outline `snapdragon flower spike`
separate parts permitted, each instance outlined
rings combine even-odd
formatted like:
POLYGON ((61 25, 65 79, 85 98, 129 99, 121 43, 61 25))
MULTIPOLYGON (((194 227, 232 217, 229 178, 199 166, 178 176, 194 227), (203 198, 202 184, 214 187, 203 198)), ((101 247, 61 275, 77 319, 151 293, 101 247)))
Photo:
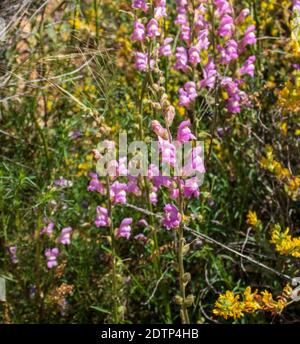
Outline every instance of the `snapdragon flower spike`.
POLYGON ((136 20, 134 23, 134 30, 131 36, 131 39, 134 41, 144 41, 145 37, 145 28, 143 24, 136 20))
POLYGON ((149 11, 148 10, 148 6, 146 1, 144 0, 133 0, 132 3, 132 8, 136 9, 140 9, 144 11, 145 12, 149 11))
POLYGON ((116 181, 111 185, 110 190, 110 196, 113 203, 114 204, 120 203, 121 204, 126 204, 127 202, 126 194, 127 188, 127 184, 123 183, 118 182, 120 181, 116 181))
POLYGON ((129 239, 131 234, 131 225, 133 220, 131 219, 133 218, 124 218, 121 223, 118 229, 116 237, 123 237, 127 239, 129 239))
POLYGON ((173 40, 174 39, 170 37, 165 39, 164 38, 163 45, 160 46, 159 51, 159 56, 171 56, 172 54, 172 49, 171 44, 173 40))
POLYGON ((58 265, 57 260, 57 258, 59 254, 59 250, 60 249, 56 248, 45 249, 45 256, 47 261, 47 265, 48 269, 51 269, 58 265))
POLYGON ((109 226, 108 210, 106 208, 99 206, 97 206, 96 211, 96 218, 94 224, 95 222, 96 227, 105 227, 109 226))
POLYGON ((148 22, 147 27, 147 35, 149 38, 153 38, 159 36, 160 36, 160 34, 157 20, 153 18, 148 22))
POLYGON ((100 182, 96 173, 91 173, 88 175, 92 178, 88 186, 87 190, 90 192, 92 191, 96 191, 100 193, 101 194, 105 194, 105 189, 102 183, 100 182))
POLYGON ((49 236, 53 233, 54 225, 54 223, 52 222, 50 222, 42 228, 40 232, 41 236, 43 234, 47 234, 49 236))
POLYGON ((188 55, 186 49, 183 47, 178 47, 177 46, 175 55, 176 57, 176 62, 174 68, 176 70, 182 70, 183 72, 187 72, 188 68, 188 55))
POLYGON ((204 79, 200 81, 200 86, 203 87, 213 88, 215 84, 216 80, 217 71, 216 70, 215 65, 211 57, 210 58, 209 56, 208 61, 203 70, 204 79))
POLYGON ((253 55, 248 58, 240 69, 240 71, 239 71, 241 75, 247 74, 252 77, 254 77, 254 73, 255 69, 254 63, 256 59, 256 56, 253 55))
POLYGON ((70 245, 71 243, 71 234, 73 230, 71 227, 66 227, 62 229, 61 234, 58 241, 60 241, 58 242, 64 245, 70 245))
POLYGON ((179 226, 181 222, 181 216, 177 209, 174 205, 170 204, 166 204, 164 208, 164 212, 163 223, 164 227, 169 230, 175 228, 179 227, 179 226))
POLYGON ((154 68, 154 60, 152 59, 150 59, 149 66, 148 65, 148 55, 144 53, 140 52, 135 52, 135 67, 137 70, 146 72, 150 66, 150 70, 154 68))

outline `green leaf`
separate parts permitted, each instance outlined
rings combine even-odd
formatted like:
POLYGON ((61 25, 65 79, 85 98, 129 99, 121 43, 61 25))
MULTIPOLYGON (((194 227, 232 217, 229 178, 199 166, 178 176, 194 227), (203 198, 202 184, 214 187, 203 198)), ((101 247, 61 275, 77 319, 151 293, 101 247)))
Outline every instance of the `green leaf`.
POLYGON ((97 310, 97 311, 102 313, 111 314, 111 312, 103 308, 96 306, 90 306, 90 308, 97 310))

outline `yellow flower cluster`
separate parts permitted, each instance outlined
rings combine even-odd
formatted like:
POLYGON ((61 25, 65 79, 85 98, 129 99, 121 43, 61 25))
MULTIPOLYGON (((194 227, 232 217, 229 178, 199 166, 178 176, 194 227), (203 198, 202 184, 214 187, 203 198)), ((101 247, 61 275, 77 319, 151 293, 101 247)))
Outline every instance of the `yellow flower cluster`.
POLYGON ((277 92, 278 99, 277 103, 284 112, 290 112, 297 113, 300 109, 300 85, 298 85, 298 83, 300 84, 300 80, 299 78, 299 82, 294 83, 290 81, 290 80, 286 82, 283 88, 277 92))
POLYGON ((218 299, 215 304, 215 307, 213 311, 214 315, 220 316, 226 319, 231 318, 237 319, 242 317, 246 314, 250 314, 259 311, 263 311, 270 312, 274 315, 276 314, 280 314, 286 306, 288 301, 286 300, 291 297, 292 289, 288 284, 283 290, 282 294, 277 297, 277 301, 273 298, 272 294, 266 290, 265 290, 260 293, 256 290, 253 293, 250 286, 247 287, 242 295, 236 294, 232 291, 228 291, 224 294, 220 294, 218 299))
POLYGON ((289 234, 290 230, 290 228, 286 228, 283 232, 279 224, 277 224, 272 228, 271 233, 271 238, 270 242, 275 245, 275 247, 276 251, 282 255, 290 255, 294 257, 299 258, 300 256, 300 237, 293 237, 289 234))
POLYGON ((265 148, 266 156, 261 158, 260 163, 262 168, 267 170, 275 175, 276 179, 284 184, 284 188, 287 194, 294 200, 297 198, 299 192, 300 184, 300 176, 293 176, 287 168, 283 167, 281 163, 274 159, 273 148, 268 144, 265 148))
POLYGON ((247 221, 246 219, 247 224, 253 227, 259 227, 261 225, 261 221, 257 218, 257 215, 255 211, 252 211, 250 209, 247 215, 247 221))
POLYGON ((290 1, 286 0, 265 0, 260 2, 259 18, 260 26, 262 30, 267 30, 265 29, 269 28, 272 36, 277 36, 279 35, 281 30, 282 30, 282 23, 279 21, 274 22, 273 18, 276 14, 276 12, 281 11, 282 13, 282 9, 288 9, 290 5, 290 1))

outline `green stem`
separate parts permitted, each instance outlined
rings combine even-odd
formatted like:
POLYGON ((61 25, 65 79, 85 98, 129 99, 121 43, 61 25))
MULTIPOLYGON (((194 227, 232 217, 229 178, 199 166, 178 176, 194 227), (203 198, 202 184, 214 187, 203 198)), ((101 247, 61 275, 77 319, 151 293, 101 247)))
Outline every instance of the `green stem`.
POLYGON ((97 0, 94 0, 94 4, 95 18, 96 34, 96 42, 98 48, 99 45, 99 22, 98 7, 97 0))
MULTIPOLYGON (((183 227, 181 224, 179 227, 178 252, 178 261, 179 275, 180 295, 182 299, 181 306, 181 313, 180 311, 182 321, 185 325, 190 323, 188 311, 186 303, 186 291, 185 293, 186 284, 184 280, 185 271, 184 268, 184 245, 185 243, 183 231, 183 227)), ((184 211, 181 185, 179 179, 178 183, 179 191, 179 208, 181 215, 183 219, 184 211)))
POLYGON ((112 204, 110 198, 110 182, 109 177, 107 174, 106 181, 107 194, 108 206, 108 213, 110 224, 111 247, 112 263, 112 286, 113 308, 113 323, 118 323, 118 305, 117 284, 116 263, 116 255, 115 240, 115 236, 113 223, 112 204))

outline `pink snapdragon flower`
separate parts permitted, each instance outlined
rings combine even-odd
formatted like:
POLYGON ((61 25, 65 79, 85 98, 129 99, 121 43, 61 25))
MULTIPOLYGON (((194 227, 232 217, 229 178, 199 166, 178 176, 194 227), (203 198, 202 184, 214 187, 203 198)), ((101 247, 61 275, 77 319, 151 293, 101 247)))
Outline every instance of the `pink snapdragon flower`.
POLYGON ((247 28, 244 36, 241 42, 241 47, 244 48, 248 45, 252 45, 256 44, 257 39, 256 38, 255 29, 255 25, 252 25, 247 28))
POLYGON ((240 105, 241 99, 241 92, 239 89, 239 85, 238 81, 234 81, 231 77, 226 77, 221 81, 221 85, 225 88, 227 92, 229 97, 226 101, 227 110, 231 113, 239 113, 241 110, 241 103, 240 105))
POLYGON ((132 8, 136 9, 140 9, 144 11, 145 12, 149 11, 148 10, 148 6, 146 1, 144 0, 133 0, 132 3, 132 8))
POLYGON ((143 233, 140 233, 138 234, 133 238, 141 242, 145 242, 143 243, 147 242, 148 239, 147 238, 143 233))
POLYGON ((153 186, 150 192, 149 197, 151 204, 152 204, 156 205, 158 201, 158 197, 157 194, 158 188, 154 186, 153 186))
POLYGON ((215 0, 216 11, 216 15, 218 16, 222 16, 226 14, 230 14, 232 13, 232 9, 228 1, 226 0, 215 0))
POLYGON ((135 68, 140 71, 147 71, 149 67, 152 69, 154 68, 154 60, 152 59, 151 58, 148 66, 148 55, 144 53, 140 52, 135 52, 135 68))
POLYGON ((240 69, 240 74, 242 75, 247 74, 252 77, 254 77, 254 73, 255 69, 254 63, 256 59, 256 57, 257 56, 253 55, 248 58, 240 69))
POLYGON ((300 15, 300 1, 298 0, 293 0, 293 11, 298 12, 297 14, 300 15))
POLYGON ((73 229, 70 227, 66 227, 61 230, 61 234, 58 240, 58 242, 64 245, 70 245, 71 241, 71 236, 73 229))
POLYGON ((249 14, 250 14, 250 10, 247 8, 246 8, 242 10, 239 15, 236 19, 236 21, 235 19, 236 23, 242 23, 249 14))
POLYGON ((215 65, 211 57, 209 57, 208 61, 203 70, 204 79, 200 81, 201 88, 202 87, 204 87, 213 88, 215 84, 217 72, 215 66, 215 65))
POLYGON ((188 197, 194 197, 196 198, 200 196, 199 187, 198 179, 197 177, 193 177, 186 180, 184 185, 183 190, 184 197, 190 198, 188 197))
POLYGON ((237 59, 239 55, 238 54, 238 46, 237 42, 233 39, 231 39, 227 41, 226 40, 225 47, 223 47, 219 45, 218 48, 221 57, 220 59, 220 63, 224 64, 228 64, 233 60, 237 59))
POLYGON ((118 181, 116 181, 111 185, 110 190, 110 196, 114 205, 115 204, 119 203, 122 204, 126 204, 127 200, 126 196, 127 186, 125 183, 121 183, 118 181))
POLYGON ((159 36, 160 36, 160 34, 157 20, 153 18, 148 22, 147 27, 147 35, 149 38, 153 38, 159 36))
POLYGON ((188 177, 193 176, 197 172, 201 174, 205 173, 205 169, 204 162, 202 156, 203 152, 201 146, 197 146, 192 149, 192 150, 186 163, 183 168, 183 175, 184 177, 188 177))
POLYGON ((59 178, 54 181, 54 185, 60 187, 65 187, 63 188, 70 187, 73 185, 72 181, 68 180, 61 176, 59 178))
POLYGON ((190 120, 186 120, 180 123, 177 134, 177 140, 180 142, 188 142, 188 141, 196 139, 196 138, 192 133, 190 129, 190 124, 191 126, 190 120))
POLYGON ((94 224, 95 222, 96 227, 105 227, 109 226, 108 210, 106 208, 99 206, 97 206, 96 211, 96 218, 94 224))
POLYGON ((197 46, 199 47, 200 51, 205 50, 207 50, 210 44, 208 37, 209 37, 209 33, 208 29, 202 29, 204 30, 199 31, 197 35, 197 41, 198 39, 197 46))
POLYGON ((127 239, 129 239, 131 234, 131 225, 133 220, 131 219, 133 218, 124 218, 121 223, 118 229, 116 237, 123 237, 127 239))
POLYGON ((163 43, 164 44, 160 46, 159 51, 159 56, 171 56, 172 54, 172 49, 171 44, 173 40, 173 38, 169 38, 171 37, 164 39, 163 43))
POLYGON ((10 257, 12 264, 17 264, 19 261, 17 255, 17 246, 13 245, 15 246, 12 246, 8 247, 8 251, 10 255, 10 257))
POLYGON ((155 0, 154 3, 154 16, 157 20, 158 19, 162 17, 167 16, 166 5, 166 0, 155 0))
POLYGON ((225 15, 221 17, 220 24, 218 31, 219 35, 223 37, 230 37, 233 35, 234 27, 234 23, 232 17, 228 15, 225 15))
POLYGON ((158 137, 159 141, 159 147, 161 151, 162 155, 162 162, 174 167, 176 162, 176 149, 174 145, 167 140, 165 140, 160 137, 158 137))
POLYGON ((169 230, 173 228, 177 228, 180 225, 181 221, 181 216, 177 209, 174 205, 170 204, 166 204, 168 205, 165 205, 164 210, 163 225, 169 230))
POLYGON ((194 102, 194 101, 197 97, 196 86, 195 82, 190 81, 185 84, 184 87, 179 89, 179 105, 184 107, 189 108, 190 104, 194 102))
POLYGON ((127 191, 129 193, 131 193, 137 196, 139 196, 141 195, 141 191, 139 187, 138 186, 137 182, 137 178, 132 176, 128 176, 127 191))
POLYGON ((96 173, 91 172, 89 175, 92 179, 91 180, 89 183, 87 190, 90 192, 92 191, 96 191, 100 193, 101 194, 105 194, 105 189, 102 183, 100 182, 96 173))
POLYGON ((189 62, 194 66, 201 62, 200 55, 200 49, 198 45, 191 47, 188 52, 189 56, 189 62))
POLYGON ((41 235, 43 234, 47 234, 48 236, 52 236, 51 235, 53 232, 54 227, 54 223, 52 221, 50 222, 41 229, 40 233, 41 235))
POLYGON ((54 267, 58 265, 57 260, 57 258, 59 254, 59 250, 60 249, 56 248, 45 249, 45 256, 47 261, 47 265, 48 269, 52 269, 54 267))
POLYGON ((180 31, 180 38, 181 40, 186 42, 188 45, 190 41, 190 34, 191 30, 189 25, 185 24, 181 26, 180 31))
POLYGON ((174 68, 176 70, 181 70, 185 72, 188 70, 188 55, 186 49, 183 47, 177 47, 175 57, 176 55, 176 62, 174 68))
POLYGON ((180 6, 178 7, 177 8, 177 16, 174 21, 174 24, 180 26, 189 24, 188 23, 188 19, 185 7, 184 6, 180 6))
POLYGON ((131 36, 131 39, 134 41, 144 41, 145 37, 145 28, 143 24, 136 20, 134 23, 134 30, 131 36))

